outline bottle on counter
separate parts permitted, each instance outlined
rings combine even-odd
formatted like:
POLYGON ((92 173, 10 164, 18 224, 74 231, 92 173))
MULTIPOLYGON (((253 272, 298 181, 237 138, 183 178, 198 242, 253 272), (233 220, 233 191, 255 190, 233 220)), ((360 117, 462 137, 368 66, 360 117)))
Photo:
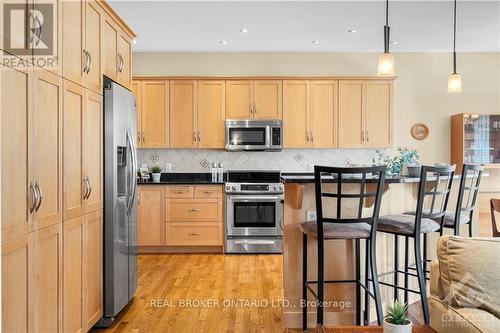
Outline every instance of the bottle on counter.
POLYGON ((218 170, 217 163, 215 162, 213 162, 211 168, 211 175, 212 177, 211 181, 215 183, 218 179, 218 170))
POLYGON ((219 183, 223 183, 224 181, 224 173, 223 164, 221 161, 218 165, 218 181, 219 183))

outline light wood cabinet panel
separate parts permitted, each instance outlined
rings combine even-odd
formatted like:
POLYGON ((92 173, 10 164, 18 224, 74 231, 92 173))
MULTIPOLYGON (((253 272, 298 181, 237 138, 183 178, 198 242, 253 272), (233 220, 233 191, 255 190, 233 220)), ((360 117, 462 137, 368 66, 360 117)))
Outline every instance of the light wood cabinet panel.
POLYGON ((166 228, 167 245, 176 246, 215 246, 223 244, 222 237, 222 223, 201 223, 194 225, 185 225, 185 223, 167 223, 166 228))
POLYGON ((192 198, 194 195, 194 187, 192 186, 167 186, 165 189, 166 194, 166 198, 192 198))
POLYGON ((136 103, 137 125, 137 148, 143 148, 142 137, 142 85, 141 81, 132 81, 131 86, 131 90, 136 99, 136 103))
POLYGON ((84 306, 82 297, 84 288, 83 282, 84 246, 84 215, 64 221, 63 226, 63 249, 64 253, 63 260, 63 324, 64 332, 84 332, 84 327, 83 314, 84 306))
POLYGON ((131 42, 128 36, 122 32, 119 34, 117 47, 118 55, 118 61, 119 61, 117 69, 117 81, 125 87, 130 89, 131 79, 131 42))
POLYGON ((198 198, 222 198, 223 196, 223 187, 221 186, 201 186, 201 185, 195 187, 195 197, 198 198))
POLYGON ((165 245, 165 234, 164 227, 165 223, 164 188, 163 186, 146 185, 138 187, 139 195, 139 203, 137 209, 137 245, 140 246, 165 245))
POLYGON ((392 143, 392 82, 378 81, 374 82, 365 82, 366 104, 366 130, 365 134, 366 144, 371 147, 390 147, 392 143))
POLYGON ((300 81, 293 80, 284 82, 284 110, 283 114, 284 130, 284 145, 288 148, 299 148, 309 146, 309 138, 308 134, 309 126, 310 104, 310 81, 300 81))
POLYGON ((63 191, 64 219, 70 218, 83 215, 84 211, 84 187, 83 156, 84 158, 83 144, 84 128, 83 130, 85 99, 85 89, 68 81, 64 81, 64 95, 63 106, 64 132, 63 136, 64 146, 64 164, 63 191))
POLYGON ((34 286, 33 290, 34 326, 34 332, 62 332, 62 314, 63 262, 62 223, 57 224, 34 232, 34 260, 34 286))
POLYGON ((364 144, 364 97, 364 85, 362 81, 339 81, 339 143, 340 147, 345 148, 362 147, 364 144))
POLYGON ((282 80, 265 80, 263 81, 255 81, 254 114, 254 119, 282 119, 282 80))
POLYGON ((313 147, 322 148, 337 147, 338 110, 337 89, 337 81, 323 81, 311 81, 311 108, 310 125, 311 137, 310 141, 313 147))
POLYGON ((73 0, 71 1, 62 1, 63 7, 62 32, 63 46, 63 75, 65 79, 70 80, 78 84, 83 85, 84 81, 84 75, 83 71, 84 63, 84 54, 83 54, 85 39, 84 40, 85 26, 85 10, 86 0, 73 0))
POLYGON ((174 80, 170 82, 170 148, 197 148, 196 132, 197 126, 196 122, 197 106, 197 86, 196 81, 190 80, 174 80))
POLYGON ((103 242, 103 218, 102 209, 89 214, 85 215, 84 236, 84 293, 83 297, 84 301, 84 329, 89 330, 102 317, 103 311, 103 250, 102 246, 103 242))
POLYGON ((218 199, 206 199, 202 200, 182 199, 169 199, 167 202, 166 212, 167 216, 166 220, 174 222, 188 221, 193 222, 215 222, 222 221, 223 219, 222 201, 218 199))
POLYGON ((117 81, 117 62, 118 56, 117 56, 118 28, 113 20, 107 15, 103 15, 102 32, 102 64, 103 74, 113 80, 117 81))
POLYGON ((141 112, 142 120, 141 118, 142 142, 142 148, 169 148, 169 142, 169 81, 142 81, 142 90, 141 95, 142 101, 141 112))
POLYGON ((17 69, 12 69, 0 65, 0 72, 1 96, 9 96, 1 99, 1 195, 2 240, 6 240, 29 233, 31 221, 30 206, 33 202, 33 195, 30 191, 30 182, 32 178, 32 159, 31 148, 32 144, 33 100, 33 86, 32 71, 25 71, 17 69))
POLYGON ((225 144, 225 81, 198 81, 198 117, 197 121, 199 134, 198 148, 224 148, 225 144))
POLYGON ((226 80, 226 118, 229 119, 248 119, 252 118, 252 113, 254 97, 254 85, 252 81, 226 80))
POLYGON ((29 233, 2 243, 2 330, 5 332, 31 332, 33 328, 32 298, 33 296, 33 273, 32 269, 33 265, 33 233, 29 233))
POLYGON ((33 137, 35 143, 32 148, 34 159, 34 179, 40 191, 41 197, 38 208, 34 212, 34 229, 38 229, 61 222, 63 213, 62 202, 62 136, 63 132, 62 123, 62 79, 58 76, 47 71, 37 70, 35 76, 34 113, 34 131, 33 137))
MULTIPOLYGON (((52 5, 52 12, 54 16, 50 19, 57 21, 55 26, 56 30, 50 32, 52 40, 52 44, 51 46, 52 50, 51 54, 55 57, 46 57, 47 61, 37 61, 37 65, 41 68, 49 71, 57 75, 61 75, 63 62, 62 61, 63 57, 62 44, 62 22, 63 0, 33 0, 33 9, 36 10, 44 11, 44 6, 48 5, 52 5)), ((46 56, 46 49, 40 48, 33 48, 33 57, 46 56)), ((46 25, 42 24, 43 27, 42 32, 42 37, 45 32, 44 31, 46 25)), ((48 23, 52 25, 52 22, 48 23)))
POLYGON ((101 59, 101 26, 102 20, 101 15, 101 7, 93 0, 87 0, 86 5, 86 10, 85 15, 86 19, 85 30, 85 51, 89 53, 88 66, 88 72, 85 79, 86 81, 85 86, 95 92, 102 94, 102 84, 101 59))

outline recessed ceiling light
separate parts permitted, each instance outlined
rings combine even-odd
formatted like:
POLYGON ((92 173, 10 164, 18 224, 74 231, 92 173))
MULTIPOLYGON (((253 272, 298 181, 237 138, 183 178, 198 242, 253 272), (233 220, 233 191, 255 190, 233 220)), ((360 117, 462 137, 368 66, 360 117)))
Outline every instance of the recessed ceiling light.
POLYGON ((357 30, 353 29, 352 29, 348 29, 347 32, 350 33, 354 33, 352 34, 357 33, 357 30))
POLYGON ((390 44, 392 45, 396 45, 399 43, 396 41, 390 41, 390 44))
POLYGON ((318 45, 316 44, 320 44, 320 41, 316 40, 313 40, 312 43, 313 44, 318 45))
POLYGON ((238 31, 241 33, 246 33, 250 31, 246 28, 242 28, 238 31))
POLYGON ((220 39, 219 44, 223 45, 227 44, 227 41, 223 40, 221 40, 220 39))

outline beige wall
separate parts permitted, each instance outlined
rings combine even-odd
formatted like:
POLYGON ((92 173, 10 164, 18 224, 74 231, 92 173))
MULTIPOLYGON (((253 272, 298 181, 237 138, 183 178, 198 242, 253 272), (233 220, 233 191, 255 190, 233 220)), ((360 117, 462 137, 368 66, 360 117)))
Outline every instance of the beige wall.
MULTIPOLYGON (((467 53, 458 55, 458 71, 463 75, 463 93, 455 95, 446 93, 447 77, 452 69, 451 54, 445 53, 396 53, 396 71, 399 78, 395 81, 394 110, 394 138, 395 146, 405 146, 417 149, 421 154, 423 162, 449 161, 450 151, 450 115, 463 112, 490 113, 500 113, 500 53, 467 53), (426 140, 420 141, 414 140, 410 134, 411 125, 421 121, 430 127, 430 135, 426 140)), ((319 76, 367 76, 376 74, 377 54, 371 53, 134 53, 133 75, 209 76, 270 76, 274 75, 319 76)))

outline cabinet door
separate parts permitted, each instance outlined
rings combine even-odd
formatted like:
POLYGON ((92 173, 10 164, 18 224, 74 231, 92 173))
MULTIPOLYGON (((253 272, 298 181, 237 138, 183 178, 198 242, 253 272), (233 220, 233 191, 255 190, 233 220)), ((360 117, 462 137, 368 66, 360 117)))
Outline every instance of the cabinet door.
POLYGON ((225 144, 225 81, 198 81, 198 117, 197 121, 198 125, 199 137, 198 148, 224 148, 225 144))
POLYGON ((310 102, 310 81, 303 80, 305 81, 284 81, 284 93, 283 97, 284 103, 283 121, 284 125, 284 145, 288 148, 293 148, 306 147, 310 145, 308 132, 309 128, 310 102))
POLYGON ((1 206, 2 240, 7 240, 25 234, 30 230, 31 216, 29 212, 30 206, 33 202, 33 193, 30 189, 30 182, 32 178, 32 157, 31 150, 32 144, 33 86, 32 72, 9 68, 0 65, 0 82, 1 96, 8 96, 8 98, 1 98, 1 169, 1 206))
POLYGON ((119 35, 117 47, 118 55, 118 62, 119 60, 117 71, 117 81, 125 87, 130 88, 131 80, 131 42, 128 36, 122 31, 119 35))
POLYGON ((226 83, 226 119, 249 119, 253 117, 253 113, 254 87, 253 81, 245 81, 228 80, 226 83))
POLYGON ((50 29, 52 45, 51 44, 52 51, 49 57, 47 58, 46 49, 42 48, 33 48, 33 55, 36 57, 46 57, 47 61, 38 61, 36 65, 57 75, 61 74, 63 62, 62 61, 62 14, 63 8, 62 8, 64 0, 32 0, 34 10, 38 10, 43 13, 47 5, 52 6, 52 12, 53 16, 49 22, 43 22, 42 27, 42 37, 45 32, 45 29, 50 29), (50 27, 46 28, 46 23, 48 23, 50 27), (51 29, 54 22, 53 26, 55 30, 51 29))
POLYGON ((91 0, 86 2, 85 48, 88 53, 88 74, 86 74, 86 87, 95 92, 102 94, 102 77, 100 60, 101 62, 101 10, 97 2, 91 0))
POLYGON ((116 81, 117 77, 117 51, 118 29, 116 25, 112 19, 108 15, 103 15, 104 19, 102 25, 102 66, 103 74, 111 79, 116 81))
POLYGON ((364 92, 363 81, 339 81, 339 146, 343 148, 360 147, 364 146, 364 103, 363 98, 364 92))
POLYGON ((142 148, 143 143, 142 142, 142 98, 141 94, 142 86, 141 81, 132 81, 131 88, 131 90, 136 99, 136 113, 137 117, 136 121, 137 125, 137 148, 142 148))
POLYGON ((34 325, 34 332, 62 332, 62 291, 63 284, 62 277, 63 269, 62 262, 63 258, 62 239, 62 223, 57 224, 34 232, 34 267, 33 269, 35 278, 33 291, 34 325))
POLYGON ((390 147, 392 143, 392 82, 378 81, 373 82, 366 82, 365 87, 366 125, 366 130, 365 134, 366 138, 366 145, 373 147, 390 147))
POLYGON ((337 92, 337 81, 311 81, 311 141, 313 147, 324 148, 337 147, 337 129, 338 125, 337 92))
POLYGON ((63 321, 64 332, 84 332, 84 324, 82 316, 83 312, 83 293, 84 287, 83 283, 84 243, 84 215, 64 221, 63 226, 63 321))
POLYGON ((38 229, 61 222, 63 213, 62 202, 62 110, 62 79, 58 76, 49 72, 38 70, 35 75, 34 118, 34 143, 33 147, 34 165, 34 179, 40 191, 39 207, 34 211, 34 228, 38 229))
POLYGON ((33 233, 29 233, 2 243, 2 326, 3 332, 31 332, 33 327, 32 301, 33 285, 33 274, 32 270, 33 264, 33 233))
POLYGON ((142 148, 169 148, 169 98, 168 93, 169 89, 169 85, 168 81, 142 81, 141 99, 142 97, 141 109, 142 121, 141 119, 142 135, 142 148))
POLYGON ((137 210, 137 246, 146 246, 165 245, 165 210, 164 187, 160 186, 154 186, 144 185, 138 187, 139 195, 139 200, 137 210))
POLYGON ((82 215, 84 211, 84 185, 83 162, 83 123, 85 99, 85 89, 77 85, 65 80, 64 83, 63 108, 64 129, 63 138, 63 154, 64 158, 63 165, 64 170, 63 185, 63 191, 64 219, 72 218, 82 215))
POLYGON ((84 176, 86 180, 89 192, 85 204, 85 213, 91 212, 102 209, 103 205, 102 187, 103 179, 103 129, 102 96, 93 92, 87 90, 86 95, 86 99, 84 115, 84 144, 83 142, 84 156, 83 160, 85 164, 84 176))
POLYGON ((103 239, 103 219, 102 210, 85 215, 84 228, 84 289, 84 327, 88 330, 102 317, 103 311, 103 273, 102 269, 103 261, 103 253, 102 249, 103 239))
POLYGON ((265 81, 256 81, 255 84, 254 117, 257 119, 282 119, 282 80, 267 80, 265 81))
POLYGON ((84 38, 85 10, 86 0, 74 0, 70 1, 63 1, 63 25, 62 29, 63 33, 63 77, 83 86, 84 76, 83 70, 85 58, 83 53, 85 40, 84 38))
POLYGON ((196 120, 197 108, 197 81, 191 80, 174 80, 170 82, 170 148, 196 148, 197 146, 196 132, 197 128, 196 120))

